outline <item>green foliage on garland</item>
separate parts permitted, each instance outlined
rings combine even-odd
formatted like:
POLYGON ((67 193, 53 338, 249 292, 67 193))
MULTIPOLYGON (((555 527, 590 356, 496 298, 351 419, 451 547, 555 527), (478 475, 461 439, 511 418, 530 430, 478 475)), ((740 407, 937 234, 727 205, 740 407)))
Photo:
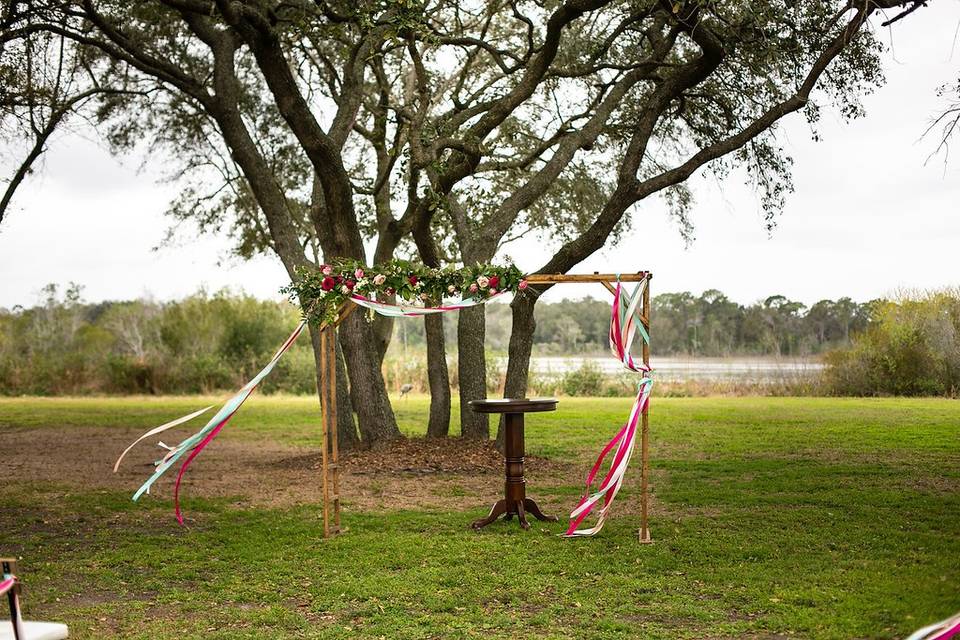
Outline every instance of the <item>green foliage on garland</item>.
POLYGON ((480 264, 458 268, 453 266, 433 268, 403 260, 394 260, 377 266, 369 267, 354 259, 338 259, 329 264, 322 265, 320 269, 298 269, 296 281, 283 289, 300 305, 304 315, 309 321, 321 324, 335 320, 339 307, 354 294, 382 302, 397 300, 435 307, 444 299, 483 301, 501 292, 516 292, 527 288, 523 273, 514 265, 501 266, 489 264, 480 264))

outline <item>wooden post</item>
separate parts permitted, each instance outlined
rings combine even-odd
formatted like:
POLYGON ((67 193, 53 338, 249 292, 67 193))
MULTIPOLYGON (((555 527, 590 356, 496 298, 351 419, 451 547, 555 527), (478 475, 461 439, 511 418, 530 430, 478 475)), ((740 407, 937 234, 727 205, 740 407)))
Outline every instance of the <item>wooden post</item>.
MULTIPOLYGON (((641 420, 641 525, 639 533, 639 542, 644 543, 652 543, 648 525, 649 487, 649 428, 648 403, 642 411, 641 420)), ((643 317, 646 331, 649 336, 651 329, 650 322, 651 315, 650 294, 650 285, 652 276, 647 273, 646 282, 642 296, 643 317)), ((650 345, 644 340, 642 347, 642 357, 644 365, 649 367, 650 361, 650 345)))
POLYGON ((320 375, 322 424, 321 453, 322 485, 322 504, 323 534, 325 539, 330 536, 329 513, 328 458, 328 446, 329 418, 332 411, 331 394, 331 387, 335 395, 335 381, 330 378, 328 360, 328 345, 330 330, 326 327, 322 327, 320 337, 321 344, 320 355, 320 375))
POLYGON ((602 274, 598 273, 588 274, 531 274, 525 278, 528 284, 579 283, 608 283, 617 281, 618 279, 622 282, 639 282, 649 278, 649 272, 639 272, 632 274, 602 274))
POLYGON ((337 405, 337 392, 336 373, 337 369, 336 340, 336 327, 331 327, 327 330, 329 334, 328 343, 329 394, 329 415, 327 429, 327 437, 330 444, 330 453, 328 469, 332 476, 331 482, 333 495, 329 497, 333 510, 333 526, 330 532, 335 535, 340 532, 340 484, 338 434, 337 405))
POLYGON ((321 461, 323 505, 322 510, 324 539, 341 532, 340 504, 340 486, 337 408, 337 391, 336 374, 337 366, 336 343, 336 326, 355 309, 356 305, 350 304, 341 307, 338 311, 338 319, 332 323, 322 326, 320 332, 320 393, 322 416, 321 461))

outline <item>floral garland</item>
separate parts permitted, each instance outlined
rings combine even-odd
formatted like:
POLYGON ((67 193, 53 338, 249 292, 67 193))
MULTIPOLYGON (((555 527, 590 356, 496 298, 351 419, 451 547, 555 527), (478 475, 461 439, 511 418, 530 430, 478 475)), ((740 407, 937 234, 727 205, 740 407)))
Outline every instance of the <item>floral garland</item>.
POLYGON ((473 266, 432 268, 402 260, 394 260, 371 268, 354 259, 338 259, 329 264, 324 264, 319 269, 301 268, 297 270, 295 282, 282 289, 300 304, 305 317, 310 321, 321 324, 335 320, 340 306, 354 295, 383 302, 398 299, 425 305, 439 304, 445 297, 482 302, 500 293, 522 291, 528 286, 521 271, 514 265, 503 266, 479 264, 473 266))

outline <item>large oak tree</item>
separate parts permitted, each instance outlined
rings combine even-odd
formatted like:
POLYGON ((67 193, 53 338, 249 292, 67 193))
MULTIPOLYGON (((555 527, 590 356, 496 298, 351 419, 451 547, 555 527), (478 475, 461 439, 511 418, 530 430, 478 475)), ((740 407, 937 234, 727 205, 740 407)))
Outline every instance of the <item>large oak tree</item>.
MULTIPOLYGON (((118 152, 149 150, 176 164, 174 177, 184 187, 170 214, 214 230, 230 229, 241 255, 272 251, 291 274, 339 255, 380 262, 398 255, 416 255, 427 264, 490 261, 514 238, 538 233, 558 249, 539 271, 566 272, 618 236, 645 198, 665 196, 684 231, 691 199, 684 182, 705 166, 723 176, 742 165, 760 193, 770 224, 790 187, 788 159, 777 142, 776 125, 785 115, 802 110, 813 124, 825 105, 852 117, 860 114, 859 97, 882 80, 871 16, 895 8, 904 14, 925 3, 914 0, 789 1, 507 0, 472 2, 401 0, 358 2, 327 0, 44 0, 14 1, 3 13, 0 58, 4 136, 26 140, 24 157, 0 205, 1 216, 53 132, 72 116, 88 118, 118 152)), ((387 318, 368 323, 359 312, 344 323, 340 342, 350 384, 340 389, 340 402, 356 411, 362 438, 373 444, 399 435, 379 367, 393 327, 387 318)), ((466 401, 486 394, 483 311, 473 309, 459 315, 458 371, 464 436, 487 437, 487 420, 466 410, 466 401)), ((535 305, 542 288, 515 299, 506 394, 525 394, 535 305)), ((444 435, 449 422, 450 400, 442 327, 435 317, 426 321, 432 404, 430 434, 444 435)), ((356 434, 348 411, 340 411, 345 446, 356 434)))

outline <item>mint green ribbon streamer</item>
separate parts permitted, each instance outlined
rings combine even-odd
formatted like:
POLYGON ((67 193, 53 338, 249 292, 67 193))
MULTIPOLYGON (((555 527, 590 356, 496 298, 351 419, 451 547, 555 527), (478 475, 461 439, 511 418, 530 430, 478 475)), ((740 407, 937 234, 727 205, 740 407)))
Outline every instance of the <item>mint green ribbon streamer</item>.
MULTIPOLYGON (((621 326, 625 326, 627 318, 627 310, 636 296, 641 294, 646 285, 646 281, 641 281, 636 284, 632 295, 627 293, 621 282, 621 296, 623 299, 619 310, 621 326)), ((650 337, 641 319, 639 307, 635 313, 637 319, 636 326, 641 336, 646 344, 650 345, 650 337)))
POLYGON ((158 479, 184 455, 203 440, 206 435, 225 419, 235 412, 265 377, 270 373, 285 351, 302 330, 306 323, 303 321, 288 340, 284 348, 280 350, 266 366, 238 392, 228 400, 200 431, 182 441, 175 449, 175 453, 164 460, 159 461, 156 472, 137 490, 132 499, 136 502, 144 493, 148 492, 153 483, 158 479))

